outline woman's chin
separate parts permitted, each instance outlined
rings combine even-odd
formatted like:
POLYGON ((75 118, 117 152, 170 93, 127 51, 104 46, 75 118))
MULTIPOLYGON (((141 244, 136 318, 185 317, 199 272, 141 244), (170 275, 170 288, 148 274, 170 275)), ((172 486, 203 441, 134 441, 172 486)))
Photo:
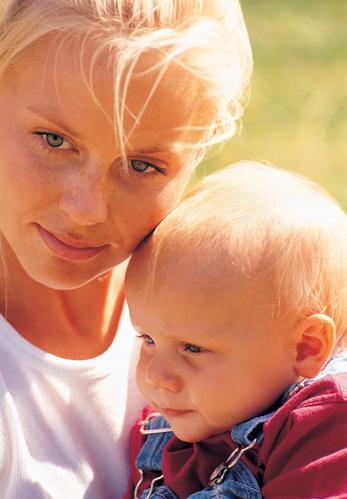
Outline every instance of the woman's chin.
POLYGON ((104 276, 118 264, 113 265, 103 266, 100 268, 86 268, 78 266, 72 266, 64 264, 60 265, 43 265, 27 266, 23 265, 23 270, 27 275, 27 276, 38 284, 54 290, 66 291, 76 289, 85 286, 98 278, 104 276))

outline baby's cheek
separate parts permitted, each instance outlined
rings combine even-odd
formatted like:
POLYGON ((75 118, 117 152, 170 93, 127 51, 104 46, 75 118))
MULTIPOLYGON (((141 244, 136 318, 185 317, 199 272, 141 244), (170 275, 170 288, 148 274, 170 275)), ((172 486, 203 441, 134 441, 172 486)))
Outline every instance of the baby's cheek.
POLYGON ((146 381, 145 383, 146 375, 146 369, 145 367, 146 363, 143 357, 144 357, 141 351, 143 349, 141 348, 136 368, 136 374, 135 372, 136 382, 138 387, 140 391, 143 395, 146 387, 146 381))

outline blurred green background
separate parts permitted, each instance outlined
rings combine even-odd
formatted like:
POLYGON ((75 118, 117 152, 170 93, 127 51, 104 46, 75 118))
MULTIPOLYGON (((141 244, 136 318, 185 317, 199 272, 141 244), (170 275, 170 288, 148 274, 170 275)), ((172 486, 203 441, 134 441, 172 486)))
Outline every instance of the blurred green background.
POLYGON ((241 0, 242 5, 252 44, 254 56, 254 73, 250 100, 238 135, 199 166, 197 177, 240 159, 254 159, 265 160, 278 166, 304 174, 322 185, 347 208, 347 0, 241 0))

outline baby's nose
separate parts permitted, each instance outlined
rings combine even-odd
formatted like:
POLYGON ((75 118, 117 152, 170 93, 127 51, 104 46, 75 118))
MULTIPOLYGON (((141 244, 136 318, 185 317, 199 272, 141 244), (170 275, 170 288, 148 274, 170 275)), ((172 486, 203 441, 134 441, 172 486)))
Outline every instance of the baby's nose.
POLYGON ((166 358, 161 358, 156 355, 152 360, 148 367, 146 375, 146 382, 156 388, 164 389, 175 393, 180 391, 182 387, 182 381, 171 362, 166 358))

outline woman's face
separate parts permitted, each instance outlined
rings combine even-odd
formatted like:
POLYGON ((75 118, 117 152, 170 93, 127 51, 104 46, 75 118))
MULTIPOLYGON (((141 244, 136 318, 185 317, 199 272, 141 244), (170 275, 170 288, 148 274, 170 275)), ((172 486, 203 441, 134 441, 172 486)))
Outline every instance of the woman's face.
MULTIPOLYGON (((50 46, 46 43, 27 51, 14 69, 9 70, 0 85, 0 225, 5 249, 14 253, 24 269, 34 280, 55 289, 71 289, 82 285, 126 259, 139 242, 152 230, 173 207, 181 194, 192 167, 187 160, 187 151, 172 146, 178 140, 190 142, 198 140, 191 132, 178 132, 177 128, 192 122, 191 115, 196 92, 194 81, 176 66, 170 67, 152 98, 145 113, 131 135, 127 147, 127 170, 123 167, 112 121, 114 104, 112 77, 104 60, 100 60, 95 71, 94 88, 97 101, 93 99, 82 78, 79 57, 73 57, 72 47, 66 44, 55 53, 53 40, 50 46)), ((130 85, 127 98, 127 110, 124 117, 125 129, 130 130, 149 94, 155 75, 134 79, 130 85)), ((197 110, 197 116, 202 117, 201 110, 197 110)))

